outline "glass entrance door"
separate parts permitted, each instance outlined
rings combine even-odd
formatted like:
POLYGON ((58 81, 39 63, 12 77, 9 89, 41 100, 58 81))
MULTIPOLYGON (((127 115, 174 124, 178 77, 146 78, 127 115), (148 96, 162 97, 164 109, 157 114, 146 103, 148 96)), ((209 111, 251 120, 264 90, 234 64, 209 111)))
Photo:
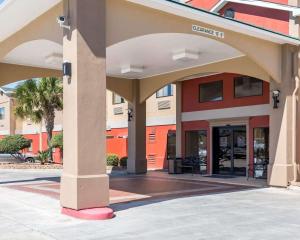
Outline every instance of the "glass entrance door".
POLYGON ((213 173, 216 174, 229 175, 233 175, 246 176, 247 158, 247 149, 246 126, 231 126, 229 127, 217 127, 213 129, 213 173))
POLYGON ((200 162, 200 172, 202 173, 206 173, 207 171, 207 132, 204 130, 197 130, 195 131, 186 131, 185 136, 185 157, 189 157, 198 159, 200 162))

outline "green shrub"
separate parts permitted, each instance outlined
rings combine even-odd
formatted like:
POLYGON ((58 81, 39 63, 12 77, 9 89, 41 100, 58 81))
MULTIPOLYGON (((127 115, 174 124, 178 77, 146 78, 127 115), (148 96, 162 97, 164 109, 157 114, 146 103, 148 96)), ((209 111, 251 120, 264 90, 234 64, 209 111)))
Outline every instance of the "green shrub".
POLYGON ((21 135, 11 135, 7 136, 1 140, 0 141, 0 153, 15 154, 19 153, 20 151, 30 147, 31 145, 31 140, 29 140, 25 138, 21 135))
POLYGON ((59 134, 54 135, 51 140, 51 147, 54 148, 59 148, 62 152, 63 148, 63 133, 59 133, 59 134))
POLYGON ((49 155, 49 150, 44 150, 46 151, 41 151, 37 152, 39 153, 37 157, 37 160, 39 160, 41 164, 42 165, 43 165, 48 162, 50 156, 49 155))
POLYGON ((107 166, 118 166, 119 162, 119 158, 118 155, 114 154, 108 154, 107 157, 107 166))
POLYGON ((123 167, 127 167, 127 163, 128 157, 122 157, 119 162, 120 162, 120 166, 123 167))

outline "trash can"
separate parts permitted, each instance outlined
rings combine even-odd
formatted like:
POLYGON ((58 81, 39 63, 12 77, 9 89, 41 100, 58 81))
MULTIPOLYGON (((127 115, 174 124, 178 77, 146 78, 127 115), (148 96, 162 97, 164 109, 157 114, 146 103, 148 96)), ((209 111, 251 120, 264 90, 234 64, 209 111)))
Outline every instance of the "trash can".
POLYGON ((180 158, 170 158, 172 159, 168 159, 168 173, 171 174, 180 174, 182 173, 182 169, 181 165, 182 159, 180 158))

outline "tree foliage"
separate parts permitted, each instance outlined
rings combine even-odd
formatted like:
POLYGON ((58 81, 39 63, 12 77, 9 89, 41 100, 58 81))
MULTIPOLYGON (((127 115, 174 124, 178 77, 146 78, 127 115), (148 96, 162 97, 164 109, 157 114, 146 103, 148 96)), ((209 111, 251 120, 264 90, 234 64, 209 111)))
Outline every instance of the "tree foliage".
POLYGON ((59 148, 62 152, 63 148, 63 133, 59 133, 59 134, 53 136, 52 140, 51 141, 51 146, 54 148, 59 148))
MULTIPOLYGON (((22 119, 31 119, 34 123, 39 123, 44 119, 47 133, 48 146, 52 147, 50 145, 52 137, 52 133, 54 128, 55 111, 59 111, 63 109, 63 90, 62 83, 61 79, 53 77, 46 77, 48 78, 43 78, 39 81, 31 79, 26 81, 22 84, 18 86, 15 93, 16 103, 15 114, 22 119)), ((52 151, 49 151, 50 155, 52 161, 52 151)))
POLYGON ((0 153, 15 154, 19 153, 20 151, 30 147, 31 143, 31 141, 25 138, 21 135, 10 135, 8 136, 7 136, 1 140, 0 141, 0 153))

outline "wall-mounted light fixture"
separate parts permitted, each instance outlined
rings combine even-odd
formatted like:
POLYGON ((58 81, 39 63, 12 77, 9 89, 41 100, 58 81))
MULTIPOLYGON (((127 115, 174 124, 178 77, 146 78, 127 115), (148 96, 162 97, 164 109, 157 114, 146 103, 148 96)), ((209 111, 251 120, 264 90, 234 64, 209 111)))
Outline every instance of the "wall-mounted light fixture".
POLYGON ((72 67, 71 62, 68 61, 64 61, 63 64, 62 68, 63 72, 63 76, 67 78, 69 84, 71 83, 72 67))
POLYGON ((132 109, 128 109, 128 113, 127 111, 128 117, 128 122, 132 121, 133 117, 133 110, 132 109))
POLYGON ((278 104, 280 101, 279 102, 280 91, 279 90, 275 90, 272 92, 273 104, 273 108, 276 109, 278 108, 278 104))
POLYGON ((71 71, 72 71, 71 67, 71 63, 68 61, 64 61, 63 64, 63 76, 67 77, 71 77, 71 71))

